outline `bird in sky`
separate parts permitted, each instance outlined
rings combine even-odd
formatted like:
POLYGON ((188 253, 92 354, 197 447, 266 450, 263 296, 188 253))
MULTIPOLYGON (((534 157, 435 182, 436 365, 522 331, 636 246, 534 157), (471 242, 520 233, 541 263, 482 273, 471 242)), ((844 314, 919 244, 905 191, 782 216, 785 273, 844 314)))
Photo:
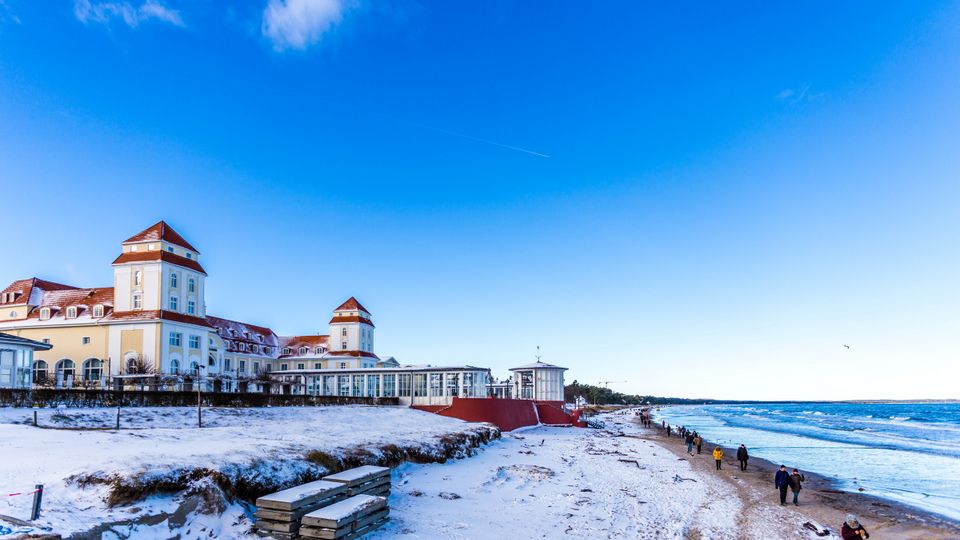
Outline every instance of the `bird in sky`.
POLYGON ((850 346, 845 344, 842 346, 849 350, 850 348, 850 346))

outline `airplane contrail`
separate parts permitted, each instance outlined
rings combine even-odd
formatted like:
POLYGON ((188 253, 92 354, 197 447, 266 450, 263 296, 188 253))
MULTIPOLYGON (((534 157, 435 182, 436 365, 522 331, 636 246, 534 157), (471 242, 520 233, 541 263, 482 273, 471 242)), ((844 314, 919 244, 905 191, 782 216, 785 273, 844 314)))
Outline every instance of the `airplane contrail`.
POLYGON ((545 154, 528 149, 477 137, 470 135, 457 132, 434 126, 432 126, 409 120, 403 120, 414 125, 427 129, 487 144, 515 151, 549 159, 550 155, 545 154))

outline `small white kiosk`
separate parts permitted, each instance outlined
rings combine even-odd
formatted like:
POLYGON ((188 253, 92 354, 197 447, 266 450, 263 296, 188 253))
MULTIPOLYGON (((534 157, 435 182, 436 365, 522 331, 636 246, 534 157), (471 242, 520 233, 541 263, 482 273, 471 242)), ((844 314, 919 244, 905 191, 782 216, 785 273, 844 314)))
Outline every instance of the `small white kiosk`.
POLYGON ((529 399, 537 401, 545 401, 564 402, 564 372, 568 369, 539 361, 510 369, 513 374, 513 399, 529 399))

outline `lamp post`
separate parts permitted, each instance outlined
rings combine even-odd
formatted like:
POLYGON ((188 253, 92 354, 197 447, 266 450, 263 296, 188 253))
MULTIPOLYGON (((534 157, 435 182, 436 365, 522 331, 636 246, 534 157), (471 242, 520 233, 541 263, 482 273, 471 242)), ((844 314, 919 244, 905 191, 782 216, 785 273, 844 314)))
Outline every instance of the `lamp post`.
POLYGON ((196 372, 197 384, 197 395, 198 399, 197 404, 198 428, 202 428, 202 412, 201 405, 202 401, 201 394, 201 369, 206 368, 198 363, 196 372))

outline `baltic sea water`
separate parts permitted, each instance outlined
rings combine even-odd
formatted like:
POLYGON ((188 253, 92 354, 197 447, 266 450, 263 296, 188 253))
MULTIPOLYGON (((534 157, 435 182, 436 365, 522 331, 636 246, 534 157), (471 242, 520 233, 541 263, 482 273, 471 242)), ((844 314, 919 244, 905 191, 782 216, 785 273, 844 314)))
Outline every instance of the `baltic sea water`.
POLYGON ((841 489, 857 491, 861 488, 868 494, 897 501, 960 521, 960 403, 794 403, 786 404, 698 405, 664 407, 656 413, 656 419, 698 430, 707 440, 729 446, 747 445, 751 455, 833 478, 841 489))

